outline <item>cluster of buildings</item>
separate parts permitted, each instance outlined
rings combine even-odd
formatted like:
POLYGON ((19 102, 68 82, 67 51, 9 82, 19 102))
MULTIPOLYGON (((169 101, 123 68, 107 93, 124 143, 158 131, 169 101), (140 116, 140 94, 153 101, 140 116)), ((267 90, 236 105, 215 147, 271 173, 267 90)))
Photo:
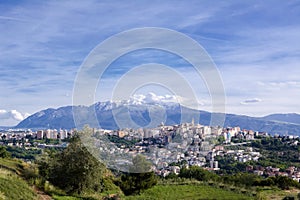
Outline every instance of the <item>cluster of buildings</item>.
POLYGON ((230 127, 226 128, 218 127, 205 126, 198 124, 196 126, 192 120, 192 123, 184 123, 179 125, 167 126, 162 124, 155 128, 147 128, 131 129, 127 128, 120 130, 97 130, 98 133, 112 135, 120 137, 130 141, 136 139, 155 138, 159 138, 163 135, 167 141, 171 141, 172 135, 177 134, 183 134, 185 138, 188 135, 194 135, 195 137, 200 136, 223 136, 226 143, 230 143, 233 136, 234 137, 239 139, 248 140, 254 140, 255 137, 260 136, 268 136, 268 133, 264 132, 255 132, 251 130, 242 129, 239 127, 230 127))
POLYGON ((115 166, 115 163, 119 163, 119 166, 124 165, 126 161, 130 160, 132 156, 140 153, 146 156, 153 164, 157 173, 163 176, 165 176, 172 172, 178 173, 178 167, 172 165, 175 163, 180 163, 184 162, 189 166, 195 165, 208 168, 210 170, 219 170, 218 161, 214 159, 216 155, 231 155, 236 160, 242 162, 246 162, 250 160, 258 160, 260 155, 259 152, 232 151, 224 151, 224 145, 229 145, 233 137, 242 137, 246 140, 253 140, 256 134, 257 135, 261 133, 246 130, 242 130, 238 127, 228 128, 204 126, 199 124, 195 124, 193 121, 190 123, 184 123, 179 125, 167 126, 163 124, 155 128, 151 129, 136 129, 108 130, 95 130, 94 137, 100 139, 96 142, 97 146, 96 148, 100 150, 102 159, 109 165, 115 166), (102 137, 106 135, 112 136, 129 141, 137 141, 132 146, 124 145, 115 145, 109 141, 105 142, 102 137), (220 137, 224 139, 224 144, 221 146, 215 146, 218 142, 220 137), (112 158, 108 161, 107 158, 112 158))
POLYGON ((223 129, 219 127, 215 127, 203 126, 199 124, 195 125, 192 121, 192 123, 186 123, 178 125, 170 126, 161 125, 152 129, 125 129, 112 131, 104 130, 96 130, 93 136, 98 139, 95 143, 101 153, 101 157, 107 164, 117 168, 126 165, 126 161, 130 161, 132 157, 138 154, 143 154, 146 158, 152 162, 157 173, 165 175, 172 171, 178 173, 178 167, 170 166, 171 163, 176 163, 184 161, 189 165, 205 166, 207 162, 206 156, 213 148, 215 142, 220 135, 222 135, 223 129), (124 145, 115 145, 111 142, 103 139, 106 135, 113 136, 129 141, 137 141, 132 146, 124 145), (118 167, 115 163, 119 163, 118 167))
POLYGON ((282 176, 286 176, 290 178, 299 182, 300 182, 300 168, 296 168, 295 166, 291 166, 287 168, 287 169, 283 171, 278 168, 277 168, 270 166, 265 167, 259 166, 254 166, 250 165, 246 167, 246 171, 261 176, 269 177, 282 176))
POLYGON ((258 161, 258 160, 261 156, 260 152, 255 151, 254 152, 252 147, 249 147, 245 149, 247 150, 240 149, 238 150, 229 150, 222 152, 224 151, 219 151, 218 150, 217 155, 226 156, 231 158, 236 161, 246 163, 244 162, 253 161, 258 161))
MULTIPOLYGON (((205 126, 198 124, 194 124, 194 120, 190 123, 184 123, 179 125, 167 126, 163 124, 155 128, 148 128, 113 130, 93 129, 93 137, 96 139, 94 144, 100 153, 101 159, 105 161, 108 166, 119 168, 124 166, 128 166, 128 162, 137 154, 143 154, 151 161, 157 173, 165 176, 171 172, 178 173, 180 168, 173 163, 183 163, 189 166, 195 165, 207 168, 211 170, 219 170, 218 161, 214 159, 216 155, 234 155, 233 158, 241 162, 245 162, 249 160, 256 160, 259 156, 254 153, 224 151, 223 146, 214 146, 219 142, 218 138, 223 138, 225 146, 231 143, 232 138, 241 137, 247 140, 253 140, 256 133, 252 131, 242 130, 238 127, 228 128, 205 126), (122 143, 118 144, 107 139, 107 136, 110 136, 131 142, 132 145, 127 145, 122 143)), ((63 140, 72 137, 74 130, 54 129, 36 130, 35 131, 27 130, 9 130, 4 132, 0 132, 1 138, 1 143, 12 146, 20 146, 44 148, 58 146, 51 144, 45 144, 43 139, 63 140), (32 141, 35 141, 33 145, 32 141)), ((60 147, 65 147, 64 142, 60 147)))
POLYGON ((221 127, 217 127, 203 126, 199 124, 195 125, 194 126, 194 122, 191 123, 184 123, 180 125, 168 126, 166 126, 162 124, 159 126, 155 128, 147 128, 131 129, 127 128, 120 130, 97 130, 98 133, 112 135, 129 140, 137 139, 152 138, 160 138, 162 135, 169 138, 168 140, 171 141, 171 139, 172 135, 177 134, 184 134, 186 138, 187 134, 200 135, 219 135, 221 134, 223 130, 221 127))
POLYGON ((73 134, 73 130, 67 131, 69 130, 64 129, 60 129, 59 131, 55 129, 48 129, 44 130, 39 130, 33 134, 33 137, 37 139, 46 139, 44 138, 51 139, 62 139, 70 138, 73 134))
POLYGON ((63 140, 72 137, 74 133, 74 130, 69 130, 61 129, 59 130, 53 129, 37 130, 37 131, 18 129, 11 129, 9 130, 0 132, 0 144, 11 146, 20 146, 18 147, 24 146, 28 147, 33 146, 43 147, 47 147, 47 145, 42 143, 40 142, 43 142, 39 140, 49 139, 58 140, 63 140), (35 145, 32 144, 35 143, 35 145))

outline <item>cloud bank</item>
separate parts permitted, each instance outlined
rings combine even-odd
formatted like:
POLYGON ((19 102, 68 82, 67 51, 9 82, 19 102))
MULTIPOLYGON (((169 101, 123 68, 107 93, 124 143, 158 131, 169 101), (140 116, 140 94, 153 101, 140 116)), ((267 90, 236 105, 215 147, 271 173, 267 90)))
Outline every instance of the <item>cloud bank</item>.
POLYGON ((0 110, 0 119, 2 120, 6 119, 5 120, 9 119, 10 120, 21 121, 28 117, 30 114, 27 113, 23 114, 20 112, 16 110, 9 110, 11 111, 4 110, 0 110))

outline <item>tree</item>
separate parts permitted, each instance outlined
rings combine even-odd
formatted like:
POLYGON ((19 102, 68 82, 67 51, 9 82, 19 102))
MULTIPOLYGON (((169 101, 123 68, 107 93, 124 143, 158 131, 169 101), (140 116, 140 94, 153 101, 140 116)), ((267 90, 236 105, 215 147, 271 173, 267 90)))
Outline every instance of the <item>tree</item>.
POLYGON ((100 163, 97 159, 90 154, 86 148, 81 142, 78 133, 71 140, 67 148, 63 151, 49 158, 48 161, 41 161, 39 165, 39 169, 41 174, 52 183, 65 191, 70 194, 75 193, 80 194, 86 191, 100 191, 100 192, 104 189, 103 182, 103 174, 105 170, 104 165, 100 163))
POLYGON ((277 178, 276 176, 275 182, 279 188, 285 190, 290 189, 290 187, 295 187, 299 188, 300 187, 299 182, 297 182, 293 180, 288 177, 284 176, 278 176, 277 178))
POLYGON ((202 168, 198 166, 192 166, 189 168, 184 167, 180 170, 179 177, 186 178, 192 178, 196 179, 200 181, 217 181, 219 178, 219 176, 202 168))
POLYGON ((157 184, 157 178, 153 171, 149 171, 151 170, 151 163, 148 162, 145 157, 141 156, 142 155, 138 155, 133 158, 133 164, 130 168, 130 173, 126 173, 122 175, 120 181, 116 184, 120 186, 125 195, 138 194, 142 193, 140 192, 142 191, 152 187, 153 186, 157 184))
POLYGON ((10 153, 8 152, 4 146, 0 146, 0 158, 6 158, 10 157, 10 153))

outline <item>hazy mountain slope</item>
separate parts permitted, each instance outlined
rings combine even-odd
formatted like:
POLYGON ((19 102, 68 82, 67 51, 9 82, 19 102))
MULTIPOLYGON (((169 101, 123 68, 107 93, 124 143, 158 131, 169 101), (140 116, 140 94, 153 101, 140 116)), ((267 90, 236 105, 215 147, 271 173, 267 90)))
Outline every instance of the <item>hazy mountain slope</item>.
POLYGON ((40 111, 28 117, 19 123, 16 127, 19 128, 66 128, 70 128, 75 126, 74 123, 72 111, 72 106, 68 106, 64 107, 61 107, 57 109, 50 108, 45 110, 40 111))
POLYGON ((295 113, 289 113, 287 114, 273 114, 263 117, 262 119, 266 120, 275 121, 285 122, 289 123, 300 124, 300 115, 295 113))

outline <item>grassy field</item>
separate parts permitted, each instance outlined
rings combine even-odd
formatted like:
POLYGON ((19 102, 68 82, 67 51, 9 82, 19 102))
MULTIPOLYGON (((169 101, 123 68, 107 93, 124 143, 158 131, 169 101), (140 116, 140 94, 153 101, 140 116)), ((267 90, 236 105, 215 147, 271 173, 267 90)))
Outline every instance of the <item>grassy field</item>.
POLYGON ((3 168, 16 173, 16 174, 20 174, 20 171, 22 164, 23 163, 19 160, 13 159, 8 159, 0 158, 0 168, 3 168))
POLYGON ((19 176, 12 172, 6 169, 0 169, 0 199, 14 199, 12 200, 24 199, 28 200, 32 199, 36 199, 37 197, 35 193, 29 185, 22 179, 19 176))
POLYGON ((33 190, 27 183, 26 181, 22 179, 19 175, 20 175, 22 170, 22 166, 23 166, 21 161, 17 160, 4 159, 0 158, 0 199, 12 199, 16 200, 21 199, 37 199, 37 196, 33 190))
POLYGON ((274 188, 266 188, 260 192, 260 196, 265 200, 282 200, 285 196, 294 197, 294 199, 298 199, 297 198, 298 193, 300 193, 300 190, 298 189, 285 190, 281 190, 274 188))
POLYGON ((158 185, 148 190, 147 190, 140 195, 134 196, 130 196, 126 197, 126 200, 145 200, 149 199, 154 200, 156 199, 163 200, 177 199, 184 200, 216 200, 220 199, 224 200, 228 199, 229 200, 250 200, 255 198, 241 194, 214 187, 203 185, 158 185))

